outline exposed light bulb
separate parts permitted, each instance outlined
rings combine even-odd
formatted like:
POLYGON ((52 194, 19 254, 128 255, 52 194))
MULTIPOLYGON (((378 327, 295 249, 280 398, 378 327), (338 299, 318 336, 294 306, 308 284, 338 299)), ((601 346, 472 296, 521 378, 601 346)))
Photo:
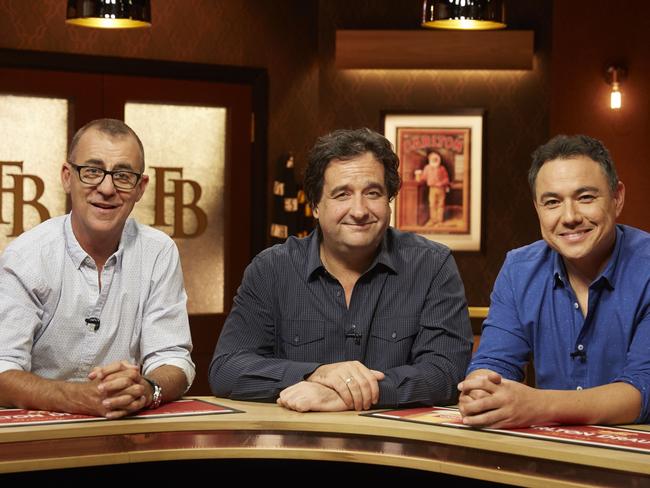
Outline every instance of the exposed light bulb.
POLYGON ((612 90, 610 96, 610 108, 616 110, 621 108, 622 104, 622 95, 620 91, 618 82, 614 82, 612 85, 612 90))

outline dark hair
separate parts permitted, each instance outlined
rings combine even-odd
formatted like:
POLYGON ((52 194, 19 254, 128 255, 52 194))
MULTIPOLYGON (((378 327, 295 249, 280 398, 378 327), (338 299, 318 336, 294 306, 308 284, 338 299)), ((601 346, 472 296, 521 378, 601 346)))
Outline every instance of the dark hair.
POLYGON ((75 134, 69 146, 68 157, 68 162, 74 162, 75 152, 80 139, 87 130, 91 129, 95 129, 112 137, 123 137, 130 136, 134 137, 139 146, 142 164, 143 166, 142 170, 144 171, 144 149, 141 141, 137 134, 124 122, 116 119, 103 118, 91 121, 79 129, 75 134))
POLYGON ((547 162, 557 159, 566 159, 577 156, 586 156, 601 166, 607 180, 611 193, 615 192, 619 181, 614 163, 607 149, 602 142, 598 140, 585 135, 575 135, 571 136, 563 135, 558 135, 536 149, 532 154, 532 163, 528 175, 528 179, 533 197, 535 197, 535 185, 537 176, 542 166, 547 162))
POLYGON ((322 197, 325 170, 332 160, 348 160, 370 151, 374 156, 384 167, 384 180, 389 199, 392 200, 398 193, 401 183, 398 171, 399 159, 393 150, 391 143, 383 136, 367 128, 358 129, 343 129, 334 131, 317 139, 316 143, 309 153, 307 167, 305 172, 304 187, 307 198, 314 208, 322 197))

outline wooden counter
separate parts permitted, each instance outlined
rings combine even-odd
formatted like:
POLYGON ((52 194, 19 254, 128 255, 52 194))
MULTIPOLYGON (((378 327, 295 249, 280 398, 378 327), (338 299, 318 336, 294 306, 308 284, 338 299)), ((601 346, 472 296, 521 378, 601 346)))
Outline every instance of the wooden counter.
POLYGON ((497 482, 529 486, 650 486, 650 455, 604 448, 581 446, 472 430, 420 424, 360 416, 355 412, 303 414, 286 410, 275 405, 201 397, 201 399, 245 411, 241 413, 163 418, 150 418, 51 425, 0 428, 0 473, 158 461, 210 459, 284 459, 338 461, 401 467, 497 482))

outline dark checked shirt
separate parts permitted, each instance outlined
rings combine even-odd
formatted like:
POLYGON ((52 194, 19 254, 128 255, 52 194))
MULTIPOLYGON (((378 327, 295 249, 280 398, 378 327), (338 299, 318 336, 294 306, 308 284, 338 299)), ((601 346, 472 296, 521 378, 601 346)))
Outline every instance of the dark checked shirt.
POLYGON ((355 284, 348 309, 342 285, 325 270, 319 256, 319 242, 317 230, 305 239, 292 238, 259 254, 248 267, 215 350, 209 373, 210 386, 215 395, 240 400, 274 401, 283 389, 301 381, 321 365, 344 361, 358 360, 369 368, 385 372, 386 378, 379 382, 380 394, 379 406, 386 407, 418 403, 429 404, 450 404, 457 399, 457 383, 462 379, 471 354, 472 337, 463 285, 449 249, 422 237, 389 228, 374 262, 355 284))
POLYGON ((479 348, 468 370, 491 369, 512 380, 521 381, 524 376, 524 367, 533 354, 536 386, 545 389, 576 390, 617 382, 625 382, 637 388, 642 393, 642 410, 637 422, 650 421, 650 234, 631 227, 619 225, 616 231, 616 244, 610 260, 601 274, 589 287, 588 310, 584 317, 571 286, 560 255, 542 241, 509 252, 492 291, 489 314, 484 324, 479 348))

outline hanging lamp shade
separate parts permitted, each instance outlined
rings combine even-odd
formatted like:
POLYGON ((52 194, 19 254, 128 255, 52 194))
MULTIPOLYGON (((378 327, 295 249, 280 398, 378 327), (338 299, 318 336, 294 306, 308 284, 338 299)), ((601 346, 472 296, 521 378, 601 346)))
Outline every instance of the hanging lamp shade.
POLYGON ((147 27, 151 26, 151 11, 150 0, 68 0, 67 9, 67 23, 81 26, 99 28, 128 28, 147 27))
POLYGON ((505 18, 505 7, 504 0, 425 0, 423 4, 423 15, 422 26, 429 28, 452 29, 483 30, 501 29, 506 27, 505 18))

